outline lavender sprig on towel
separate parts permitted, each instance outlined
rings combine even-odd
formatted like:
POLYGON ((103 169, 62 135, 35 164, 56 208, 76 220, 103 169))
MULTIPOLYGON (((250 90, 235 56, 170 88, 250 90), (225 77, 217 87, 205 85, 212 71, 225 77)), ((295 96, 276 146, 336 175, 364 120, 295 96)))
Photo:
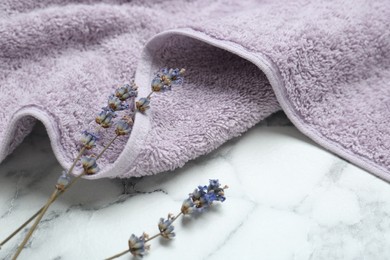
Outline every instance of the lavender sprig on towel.
POLYGON ((36 220, 28 232, 20 246, 18 247, 13 259, 17 259, 26 244, 51 204, 62 194, 66 191, 78 180, 85 175, 94 175, 99 171, 98 160, 107 150, 118 137, 129 135, 131 132, 134 120, 135 112, 145 112, 149 107, 151 97, 153 93, 167 90, 171 90, 171 86, 181 84, 183 80, 184 69, 170 69, 164 68, 158 72, 152 81, 150 94, 146 98, 141 98, 134 103, 133 99, 138 95, 136 83, 126 84, 115 90, 115 92, 108 97, 107 105, 98 113, 94 121, 97 123, 98 127, 95 131, 84 130, 80 136, 80 143, 81 147, 77 156, 68 170, 62 172, 56 183, 54 191, 47 202, 42 208, 4 240, 0 244, 1 247, 33 220, 36 220), (106 129, 113 127, 113 133, 115 134, 105 147, 97 155, 92 153, 84 156, 86 150, 92 151, 96 147, 96 143, 101 139, 99 136, 99 127, 106 129), (81 174, 73 178, 73 170, 79 163, 83 170, 81 174), (155 84, 160 86, 158 89, 155 84), (122 115, 118 118, 121 113, 122 115))
POLYGON ((128 241, 128 249, 106 259, 109 260, 117 258, 130 252, 133 256, 142 258, 150 249, 148 242, 160 236, 165 239, 171 240, 176 236, 174 229, 173 222, 178 219, 182 215, 188 215, 196 213, 200 213, 211 206, 215 201, 224 202, 226 199, 224 190, 228 188, 226 185, 222 187, 218 179, 210 179, 208 185, 199 186, 191 193, 187 199, 183 201, 180 212, 176 215, 169 213, 166 219, 162 218, 161 217, 157 225, 160 232, 150 237, 145 231, 141 236, 131 235, 128 241))

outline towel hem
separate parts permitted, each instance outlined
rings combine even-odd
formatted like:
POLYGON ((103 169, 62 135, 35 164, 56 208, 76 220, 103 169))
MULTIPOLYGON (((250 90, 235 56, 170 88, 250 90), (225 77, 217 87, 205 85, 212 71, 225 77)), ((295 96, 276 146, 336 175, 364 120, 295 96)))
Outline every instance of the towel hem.
POLYGON ((154 36, 148 43, 149 46, 157 40, 161 40, 161 38, 179 35, 190 37, 223 49, 233 53, 255 64, 259 69, 263 71, 269 81, 282 108, 288 117, 297 128, 304 134, 328 150, 348 160, 358 166, 372 173, 378 177, 390 182, 390 175, 386 173, 387 170, 374 164, 370 161, 362 157, 351 152, 338 144, 333 142, 325 137, 320 133, 306 124, 301 116, 297 113, 285 94, 286 90, 278 68, 265 54, 260 53, 256 54, 247 50, 239 44, 224 40, 214 38, 203 32, 195 30, 191 28, 183 28, 179 29, 174 29, 165 31, 154 36))

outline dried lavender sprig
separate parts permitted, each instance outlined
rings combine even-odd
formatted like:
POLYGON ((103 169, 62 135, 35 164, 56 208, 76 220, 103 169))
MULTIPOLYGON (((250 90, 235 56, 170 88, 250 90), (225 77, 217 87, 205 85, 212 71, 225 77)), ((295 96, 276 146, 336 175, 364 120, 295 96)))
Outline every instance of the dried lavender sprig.
POLYGON ((131 236, 128 242, 129 248, 104 260, 111 260, 117 258, 130 252, 134 256, 143 257, 150 248, 150 245, 146 245, 146 243, 156 238, 161 236, 166 239, 171 239, 175 236, 173 222, 183 215, 188 215, 197 212, 201 212, 212 205, 214 201, 224 202, 226 199, 224 191, 228 186, 221 187, 219 181, 215 179, 209 180, 209 185, 199 186, 190 194, 188 199, 184 200, 179 213, 175 216, 172 214, 168 214, 167 220, 161 217, 158 226, 160 232, 150 237, 148 234, 144 233, 139 237, 133 234, 131 236))
MULTIPOLYGON (((127 84, 116 90, 115 95, 109 96, 108 104, 98 116, 95 121, 103 128, 109 128, 112 124, 112 119, 116 117, 115 111, 124 110, 129 106, 120 102, 132 97, 137 96, 137 87, 134 83, 131 85, 127 84)), ((172 85, 177 85, 182 84, 185 69, 171 69, 163 68, 152 81, 152 92, 147 97, 143 104, 144 110, 138 109, 137 102, 135 105, 138 111, 143 112, 146 108, 147 110, 151 95, 155 92, 170 90, 172 85), (163 83, 163 89, 156 88, 159 80, 163 83)), ((43 216, 48 207, 45 206, 49 205, 50 206, 55 200, 75 183, 79 179, 89 171, 85 171, 71 181, 69 176, 75 166, 72 165, 71 169, 60 177, 56 187, 58 192, 54 192, 50 200, 29 219, 4 240, 0 244, 0 248, 34 219, 38 216, 43 216)), ((95 146, 95 142, 99 139, 94 134, 84 131, 81 142, 84 144, 83 149, 91 149, 95 146)), ((116 131, 117 135, 95 160, 96 161, 119 135, 123 135, 130 132, 129 127, 123 126, 123 122, 116 131)), ((78 161, 79 158, 74 161, 74 165, 78 161)), ((129 118, 125 121, 129 122, 129 118)))
MULTIPOLYGON (((130 252, 132 254, 135 256, 139 256, 141 257, 144 255, 146 247, 148 249, 150 248, 144 244, 160 236, 161 236, 165 237, 161 234, 165 231, 163 230, 164 231, 159 230, 161 231, 150 238, 145 232, 141 237, 136 237, 133 233, 129 240, 129 249, 127 249, 117 254, 105 259, 106 260, 111 260, 117 258, 130 252)), ((181 212, 173 218, 170 222, 169 227, 173 227, 172 223, 184 213, 181 212)))
MULTIPOLYGON (((116 128, 116 135, 94 160, 92 157, 86 157, 80 158, 86 149, 90 149, 94 146, 97 139, 94 135, 85 131, 81 140, 83 146, 66 175, 70 175, 74 168, 77 162, 81 159, 84 169, 83 173, 76 177, 70 184, 72 185, 85 174, 92 174, 97 173, 98 169, 96 165, 96 160, 101 157, 111 144, 115 141, 118 136, 128 134, 130 131, 130 127, 128 124, 126 127, 126 121, 116 128)), ((37 216, 35 221, 27 234, 22 242, 18 247, 16 252, 12 259, 16 260, 25 246, 40 222, 47 210, 54 201, 58 198, 59 194, 61 194, 65 191, 65 187, 69 188, 68 184, 62 182, 65 180, 62 175, 57 183, 56 188, 50 197, 37 216)), ((124 109, 122 108, 126 107, 118 104, 118 110, 124 109)))
MULTIPOLYGON (((67 173, 66 171, 62 174, 57 182, 56 187, 60 191, 54 198, 53 202, 62 194, 69 188, 80 178, 85 174, 79 175, 71 181, 70 179, 70 175, 75 165, 72 166, 67 173)), ((86 149, 89 150, 94 147, 96 142, 99 138, 96 134, 87 131, 83 131, 80 141, 83 145, 78 157, 74 161, 74 165, 79 160, 81 155, 86 149)), ((112 124, 112 118, 117 116, 114 110, 110 108, 106 107, 98 116, 95 121, 99 125, 104 128, 109 128, 112 124)), ((125 84, 125 86, 120 88, 116 90, 116 95, 122 102, 129 98, 137 96, 137 87, 134 83, 130 86, 129 84, 125 84)), ((5 239, 0 243, 0 248, 18 233, 41 213, 45 209, 46 204, 40 208, 40 209, 18 228, 5 239)), ((130 132, 131 128, 127 127, 122 123, 120 128, 122 131, 120 134, 121 136, 130 132), (122 129, 125 127, 127 129, 122 129)), ((107 147, 97 156, 96 160, 102 156, 103 152, 109 147, 107 147)), ((126 121, 127 122, 132 124, 132 119, 125 117, 126 121)), ((108 146, 118 137, 116 136, 110 143, 108 146)), ((119 104, 122 108, 126 105, 119 104)))

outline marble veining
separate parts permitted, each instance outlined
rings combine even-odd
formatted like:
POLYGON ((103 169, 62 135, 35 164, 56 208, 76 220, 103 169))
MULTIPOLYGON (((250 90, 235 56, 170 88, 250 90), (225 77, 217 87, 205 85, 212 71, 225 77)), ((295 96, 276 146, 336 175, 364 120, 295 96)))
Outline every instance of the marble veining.
MULTIPOLYGON (((155 240, 151 242, 151 251, 144 259, 390 259, 390 188, 389 184, 326 151, 301 134, 280 112, 261 123, 239 138, 230 141, 212 153, 189 163, 184 167, 173 172, 163 173, 156 176, 123 180, 109 179, 90 181, 82 180, 52 206, 19 259, 103 259, 127 248, 127 240, 132 233, 139 235, 144 231, 153 234, 157 231, 157 221, 169 212, 178 213, 182 200, 199 184, 206 183, 212 177, 231 187, 226 191, 227 201, 198 216, 180 219, 175 226, 177 236, 173 241, 155 240)), ((38 125, 21 146, 0 165, 0 240, 31 215, 46 201, 61 170, 52 152, 48 138, 42 126, 38 125)), ((0 259, 9 259, 26 232, 26 230, 0 249, 0 259)), ((120 259, 132 259, 129 253, 120 259)))

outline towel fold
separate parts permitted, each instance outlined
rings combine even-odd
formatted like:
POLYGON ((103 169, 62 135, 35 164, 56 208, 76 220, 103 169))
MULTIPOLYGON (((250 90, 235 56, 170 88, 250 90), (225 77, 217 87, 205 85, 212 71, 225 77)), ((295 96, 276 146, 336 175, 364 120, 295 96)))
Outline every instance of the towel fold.
MULTIPOLYGON (((298 129, 325 148, 390 182, 390 50, 390 2, 385 0, 309 1, 195 1, 144 1, 95 3, 90 1, 83 3, 42 1, 38 3, 5 1, 0 6, 0 104, 4 107, 0 112, 0 161, 4 160, 31 130, 36 120, 43 121, 50 137, 54 153, 63 167, 67 169, 77 154, 80 131, 94 127, 94 117, 107 100, 107 96, 117 87, 135 77, 140 97, 148 94, 153 74, 161 67, 183 67, 187 70, 184 84, 172 91, 153 96, 150 110, 145 114, 137 114, 133 130, 129 138, 120 138, 99 161, 101 172, 87 178, 144 176, 181 167, 188 161, 211 151, 230 139, 239 135, 274 112, 282 109, 298 129)), ((104 142, 95 149, 102 149, 104 142)))

